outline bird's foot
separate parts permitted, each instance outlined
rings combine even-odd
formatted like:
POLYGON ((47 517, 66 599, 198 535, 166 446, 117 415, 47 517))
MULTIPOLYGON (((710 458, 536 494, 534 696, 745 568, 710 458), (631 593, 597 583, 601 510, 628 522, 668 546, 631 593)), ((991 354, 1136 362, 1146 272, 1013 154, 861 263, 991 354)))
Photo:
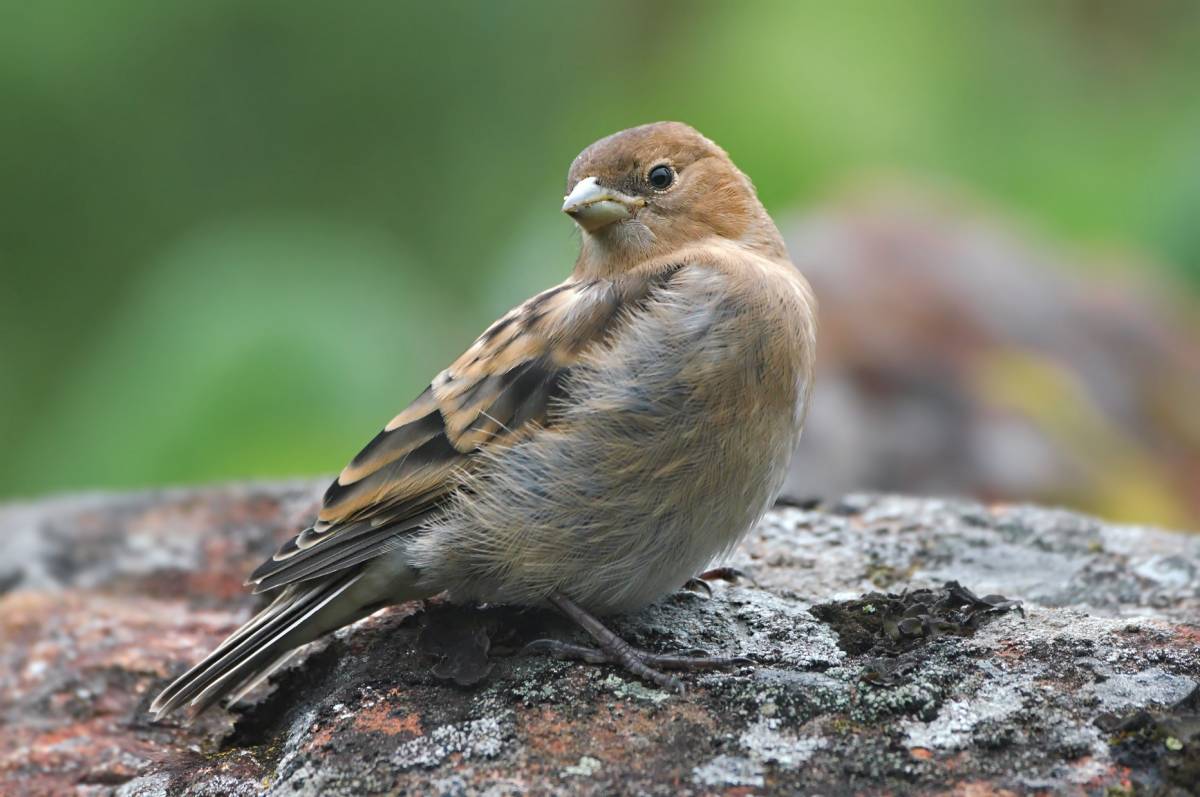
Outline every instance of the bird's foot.
POLYGON ((755 583, 754 579, 742 570, 730 567, 718 567, 703 572, 685 582, 682 587, 682 591, 688 592, 707 597, 712 597, 712 589, 708 581, 719 580, 734 583, 745 580, 755 583))
MULTIPOLYGON (((700 649, 686 650, 676 654, 658 654, 631 647, 633 654, 643 663, 650 667, 665 670, 700 671, 723 669, 754 664, 753 660, 746 657, 724 657, 712 656, 700 649)), ((526 645, 522 650, 522 654, 541 653, 563 659, 582 661, 594 664, 613 663, 614 659, 600 648, 563 642, 551 639, 538 639, 526 645)))
POLYGON ((701 671, 741 666, 754 663, 749 659, 742 657, 715 657, 704 655, 704 651, 686 651, 702 655, 666 654, 655 654, 635 648, 605 626, 596 618, 565 596, 555 595, 550 599, 562 612, 586 630, 600 646, 595 648, 547 639, 536 640, 525 647, 524 652, 543 652, 562 658, 579 660, 591 663, 614 663, 620 665, 633 674, 662 688, 679 693, 684 693, 683 684, 676 677, 666 674, 663 670, 701 671))

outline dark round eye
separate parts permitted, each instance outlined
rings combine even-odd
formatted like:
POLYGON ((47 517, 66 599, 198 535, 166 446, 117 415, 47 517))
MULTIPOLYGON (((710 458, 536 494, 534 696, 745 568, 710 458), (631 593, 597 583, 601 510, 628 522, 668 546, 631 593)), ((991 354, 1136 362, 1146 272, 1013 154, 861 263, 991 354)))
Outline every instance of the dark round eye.
POLYGON ((674 182, 675 176, 674 170, 669 166, 664 164, 653 167, 649 172, 647 177, 648 181, 653 188, 657 190, 663 190, 667 188, 674 182))

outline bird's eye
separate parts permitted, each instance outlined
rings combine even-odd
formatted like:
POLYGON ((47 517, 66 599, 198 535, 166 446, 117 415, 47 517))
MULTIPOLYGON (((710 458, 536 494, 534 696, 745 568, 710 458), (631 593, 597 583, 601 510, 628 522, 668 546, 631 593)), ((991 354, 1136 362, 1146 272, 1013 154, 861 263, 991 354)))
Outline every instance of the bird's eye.
POLYGON ((674 170, 669 166, 664 164, 653 167, 649 172, 647 177, 648 181, 653 188, 657 190, 663 190, 669 187, 674 182, 675 176, 674 170))

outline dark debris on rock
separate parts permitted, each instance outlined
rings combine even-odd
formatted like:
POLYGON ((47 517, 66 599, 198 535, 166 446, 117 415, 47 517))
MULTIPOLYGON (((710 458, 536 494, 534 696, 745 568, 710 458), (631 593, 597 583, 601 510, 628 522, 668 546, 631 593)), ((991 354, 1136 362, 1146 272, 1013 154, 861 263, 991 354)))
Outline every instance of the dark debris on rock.
POLYGON ((996 595, 979 597, 955 581, 948 581, 939 589, 916 589, 898 594, 871 592, 857 599, 814 605, 811 610, 814 615, 831 626, 838 634, 839 644, 847 653, 876 655, 895 654, 907 651, 924 642, 942 635, 970 636, 984 619, 997 613, 1012 610, 1020 611, 1021 602, 996 595))

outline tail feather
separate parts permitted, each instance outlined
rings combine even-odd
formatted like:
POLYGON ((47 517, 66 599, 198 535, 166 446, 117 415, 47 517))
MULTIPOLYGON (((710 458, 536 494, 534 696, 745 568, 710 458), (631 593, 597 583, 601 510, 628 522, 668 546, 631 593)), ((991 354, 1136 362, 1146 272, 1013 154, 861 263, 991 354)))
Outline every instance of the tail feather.
POLYGON ((381 553, 395 547, 394 538, 388 537, 381 540, 371 538, 346 544, 343 549, 323 558, 314 558, 298 563, 287 569, 268 574, 255 584, 255 593, 267 592, 291 584, 311 581, 375 557, 381 553))
POLYGON ((308 581, 287 588, 267 607, 228 637, 203 660, 177 679, 156 698, 150 708, 157 720, 186 704, 193 717, 228 695, 237 697, 251 689, 284 663, 295 649, 330 631, 354 621, 369 613, 369 608, 346 593, 365 576, 363 570, 354 570, 321 580, 308 581))
POLYGON ((372 545, 360 550, 353 551, 335 560, 321 564, 303 576, 305 581, 329 576, 335 573, 378 558, 397 547, 393 538, 381 541, 377 541, 372 545))

